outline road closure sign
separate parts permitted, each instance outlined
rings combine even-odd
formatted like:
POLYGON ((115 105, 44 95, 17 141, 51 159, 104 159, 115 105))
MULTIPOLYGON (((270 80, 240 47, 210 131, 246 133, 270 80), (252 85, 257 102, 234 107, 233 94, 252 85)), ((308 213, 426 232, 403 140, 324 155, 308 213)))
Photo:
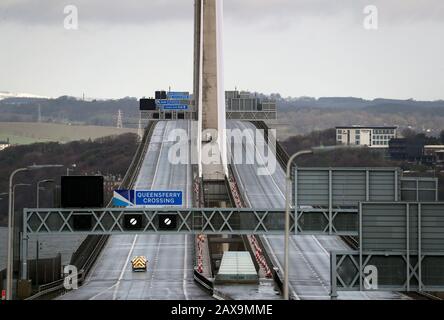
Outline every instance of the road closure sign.
POLYGON ((134 202, 136 206, 183 206, 183 191, 135 191, 135 202, 134 202))
POLYGON ((116 190, 114 193, 113 202, 114 206, 119 207, 149 206, 183 206, 183 191, 159 191, 137 190, 116 190))

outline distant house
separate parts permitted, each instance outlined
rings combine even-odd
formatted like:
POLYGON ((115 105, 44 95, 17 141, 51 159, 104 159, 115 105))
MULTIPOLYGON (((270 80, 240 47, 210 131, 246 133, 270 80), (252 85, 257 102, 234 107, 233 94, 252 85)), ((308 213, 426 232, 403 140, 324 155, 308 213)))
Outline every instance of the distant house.
POLYGON ((432 157, 433 163, 438 164, 444 164, 444 145, 425 145, 424 148, 424 155, 428 157, 432 157))
POLYGON ((405 161, 421 163, 427 165, 431 165, 444 164, 444 145, 427 145, 427 137, 416 136, 416 137, 393 139, 389 142, 389 155, 392 160, 405 161))
POLYGON ((397 134, 398 128, 394 126, 349 126, 345 127, 336 127, 336 141, 338 145, 357 145, 366 146, 370 148, 389 148, 389 141, 392 139, 397 138, 397 134))
POLYGON ((389 154, 392 160, 403 161, 418 162, 422 160, 424 153, 425 139, 418 137, 414 137, 410 138, 397 138, 390 140, 389 145, 389 154))
POLYGON ((0 151, 1 151, 9 147, 10 145, 10 143, 9 138, 5 141, 0 141, 0 151))

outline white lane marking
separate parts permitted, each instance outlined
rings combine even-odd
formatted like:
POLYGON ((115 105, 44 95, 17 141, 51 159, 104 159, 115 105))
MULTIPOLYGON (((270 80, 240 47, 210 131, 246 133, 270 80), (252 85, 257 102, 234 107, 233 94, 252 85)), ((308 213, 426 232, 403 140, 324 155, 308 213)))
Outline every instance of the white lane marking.
POLYGON ((187 280, 187 274, 188 256, 187 248, 188 244, 187 235, 185 235, 185 239, 184 254, 184 261, 183 270, 184 274, 183 279, 183 290, 185 298, 185 300, 189 300, 186 286, 187 280))
POLYGON ((307 259, 307 258, 304 253, 298 245, 293 237, 290 237, 290 242, 292 243, 305 264, 311 272, 314 278, 316 278, 319 283, 326 292, 329 293, 329 288, 324 282, 319 273, 317 273, 313 266, 307 259))
MULTIPOLYGON (((265 242, 269 249, 269 252, 271 252, 272 256, 278 267, 282 272, 283 270, 283 269, 277 257, 268 240, 266 236, 265 236, 262 238, 266 241, 265 242)), ((293 296, 297 299, 295 300, 301 300, 300 297, 295 291, 290 283, 289 282, 289 287, 293 296)))
POLYGON ((108 291, 114 288, 116 288, 113 294, 113 300, 117 300, 115 298, 118 287, 123 276, 125 270, 129 261, 129 259, 134 249, 135 244, 138 236, 136 235, 133 240, 132 245, 128 254, 126 261, 120 274, 118 280, 115 284, 110 287, 103 290, 98 293, 90 298, 88 299, 90 300, 94 300, 103 294, 104 294, 108 291))
POLYGON ((89 300, 94 300, 101 295, 105 293, 109 290, 113 289, 116 285, 117 287, 117 283, 112 286, 102 291, 88 299, 89 300))
MULTIPOLYGON (((264 167, 266 170, 276 188, 279 192, 283 199, 285 200, 285 196, 284 194, 277 183, 276 182, 268 167, 268 166, 265 165, 264 167)), ((255 143, 252 148, 255 150, 256 156, 257 154, 264 165, 266 163, 263 157, 262 156, 261 152, 257 150, 257 147, 255 143)), ((244 129, 246 129, 248 135, 252 140, 249 141, 255 141, 254 137, 251 136, 250 132, 246 126, 241 122, 242 125, 244 129)), ((268 154, 271 154, 271 148, 267 145, 268 151, 267 149, 268 154)))
POLYGON ((119 287, 121 281, 123 277, 129 262, 131 258, 131 256, 134 250, 134 248, 138 238, 138 235, 135 235, 135 236, 130 249, 128 253, 128 255, 124 265, 121 271, 120 275, 116 284, 116 287, 113 294, 113 300, 116 300, 117 298, 117 294, 119 287))
POLYGON ((154 260, 152 264, 152 270, 150 283, 149 287, 150 291, 150 295, 149 300, 152 300, 153 290, 152 291, 153 285, 153 284, 155 281, 155 274, 157 271, 157 267, 159 260, 159 254, 162 240, 163 236, 161 234, 158 239, 156 254, 154 260))
POLYGON ((163 133, 162 138, 162 142, 160 146, 157 162, 153 178, 152 183, 152 187, 154 187, 156 179, 157 179, 158 171, 160 163, 161 155, 163 150, 164 144, 166 138, 165 137, 168 131, 169 123, 168 121, 165 127, 165 131, 163 133))
MULTIPOLYGON (((317 238, 317 237, 313 235, 312 237, 317 245, 325 252, 327 256, 330 256, 330 254, 320 242, 317 238)), ((366 292, 362 291, 363 292, 360 292, 363 297, 367 300, 372 300, 371 298, 366 292)))
POLYGON ((314 235, 312 237, 317 245, 322 249, 327 256, 330 256, 330 254, 325 248, 314 235))

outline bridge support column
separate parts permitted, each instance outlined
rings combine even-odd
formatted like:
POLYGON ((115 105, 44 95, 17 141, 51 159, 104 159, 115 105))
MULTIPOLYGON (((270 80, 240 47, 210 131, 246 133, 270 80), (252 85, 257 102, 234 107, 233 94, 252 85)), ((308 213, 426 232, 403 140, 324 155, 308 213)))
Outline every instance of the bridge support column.
POLYGON ((227 162, 226 130, 225 93, 223 75, 222 33, 223 27, 223 0, 195 0, 195 25, 194 90, 195 100, 198 110, 198 119, 200 135, 198 144, 202 143, 199 152, 200 161, 199 174, 206 180, 224 180, 228 173, 227 162))

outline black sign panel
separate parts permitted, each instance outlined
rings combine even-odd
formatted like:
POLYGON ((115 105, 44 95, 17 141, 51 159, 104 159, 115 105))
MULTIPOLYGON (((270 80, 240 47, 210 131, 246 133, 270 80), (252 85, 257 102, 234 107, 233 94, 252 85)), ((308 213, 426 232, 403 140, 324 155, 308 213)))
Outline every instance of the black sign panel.
POLYGON ((172 231, 177 229, 177 216, 175 215, 159 215, 159 227, 158 225, 159 230, 166 231, 172 231))
POLYGON ((141 230, 143 227, 143 216, 141 215, 133 215, 129 214, 124 216, 124 226, 125 230, 131 231, 134 230, 141 230))
POLYGON ((157 108, 155 99, 140 99, 140 110, 143 111, 155 111, 157 108))
POLYGON ((104 205, 104 180, 103 176, 65 176, 61 178, 61 208, 102 208, 104 205))
POLYGON ((158 100, 163 100, 167 99, 167 92, 165 91, 156 91, 155 94, 155 99, 158 100))
POLYGON ((91 215, 73 215, 72 220, 73 218, 73 230, 76 231, 88 231, 92 230, 92 220, 93 220, 91 215))

